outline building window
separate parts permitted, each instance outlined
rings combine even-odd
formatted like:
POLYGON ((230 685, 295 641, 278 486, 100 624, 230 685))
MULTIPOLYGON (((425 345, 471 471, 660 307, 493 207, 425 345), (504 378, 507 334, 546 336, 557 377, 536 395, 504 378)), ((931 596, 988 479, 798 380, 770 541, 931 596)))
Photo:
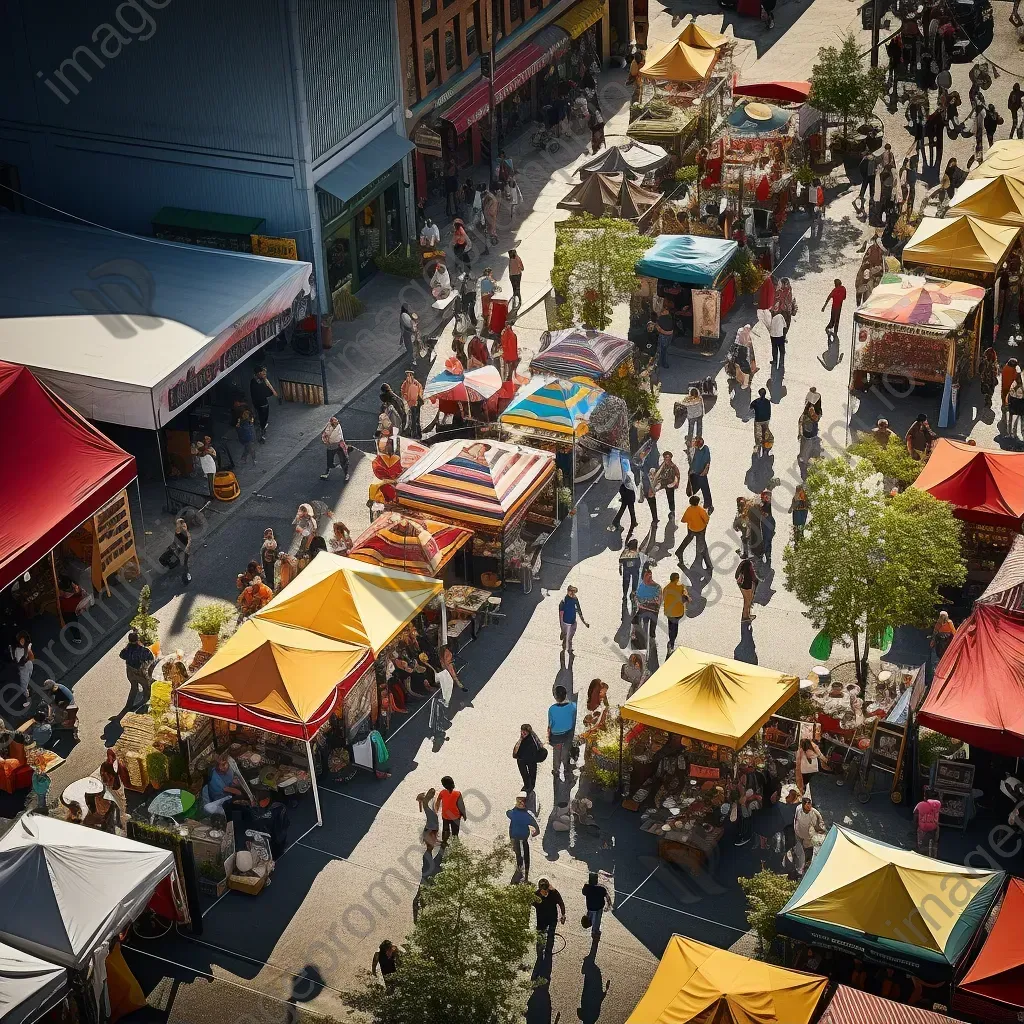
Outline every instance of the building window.
POLYGON ((464 11, 463 18, 466 24, 466 49, 467 55, 471 57, 477 53, 479 48, 479 41, 477 27, 478 21, 476 4, 464 11))
POLYGON ((444 40, 445 54, 445 68, 450 71, 459 64, 459 50, 456 37, 456 28, 455 23, 452 23, 445 32, 444 40))
POLYGON ((411 105, 419 100, 420 97, 415 65, 414 55, 411 47, 407 55, 406 80, 406 91, 407 105, 411 105))
POLYGON ((522 20, 523 14, 523 0, 510 0, 509 5, 509 13, 511 26, 522 20))
POLYGON ((437 5, 436 0, 422 0, 421 11, 421 20, 424 21, 435 16, 437 11, 437 5))
POLYGON ((423 64, 424 80, 428 85, 432 83, 436 80, 437 73, 436 60, 436 34, 433 34, 424 41, 423 52, 423 64))

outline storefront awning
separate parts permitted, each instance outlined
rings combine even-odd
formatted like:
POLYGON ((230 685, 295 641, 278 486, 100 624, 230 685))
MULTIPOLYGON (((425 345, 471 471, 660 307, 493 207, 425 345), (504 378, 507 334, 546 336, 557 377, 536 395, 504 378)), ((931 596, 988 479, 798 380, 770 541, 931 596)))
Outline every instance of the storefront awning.
POLYGON ((576 39, 604 16, 606 4, 604 0, 582 0, 566 14, 556 20, 554 24, 576 39))
POLYGON ((415 147, 409 139, 398 135, 392 127, 383 132, 317 182, 317 187, 329 193, 344 202, 348 202, 374 180, 389 170, 415 147))
MULTIPOLYGON (((497 66, 494 76, 494 98, 496 103, 500 103, 547 65, 560 52, 568 46, 570 39, 564 30, 552 25, 539 32, 533 39, 518 48, 497 66)), ((470 126, 483 118, 489 110, 489 87, 486 79, 481 79, 450 106, 440 112, 441 119, 452 125, 457 135, 463 134, 470 126)))

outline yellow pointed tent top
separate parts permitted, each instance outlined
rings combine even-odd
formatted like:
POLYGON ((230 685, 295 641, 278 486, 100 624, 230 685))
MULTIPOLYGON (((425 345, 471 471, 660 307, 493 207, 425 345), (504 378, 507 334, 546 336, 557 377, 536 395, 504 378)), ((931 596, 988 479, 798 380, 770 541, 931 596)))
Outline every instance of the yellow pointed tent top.
POLYGON ((691 46, 701 48, 717 49, 729 42, 729 38, 725 35, 702 28, 692 20, 678 36, 678 40, 691 46))
POLYGON ((675 40, 651 57, 641 70, 641 75, 648 78, 676 82, 698 82, 706 79, 717 58, 717 53, 714 49, 693 46, 679 40, 675 40))
POLYGON ((768 718, 798 690, 799 680, 795 677, 746 663, 680 647, 633 695, 621 709, 622 717, 673 733, 737 749, 743 746, 768 718))
POLYGON ((969 216, 961 216, 954 219, 923 218, 913 236, 904 248, 902 256, 904 266, 923 266, 935 268, 957 269, 993 273, 1001 267, 1019 235, 1020 228, 994 223, 969 216))
POLYGON ((969 179, 988 178, 1003 174, 1024 181, 1024 140, 1007 140, 997 141, 990 149, 984 161, 972 169, 968 174, 969 179))
POLYGON ((420 575, 377 566, 321 551, 293 581, 253 618, 306 629, 334 640, 368 647, 376 654, 391 641, 432 597, 444 589, 441 581, 420 575))
POLYGON ((969 215, 989 221, 1020 228, 1024 225, 1024 177, 1018 179, 1001 174, 991 178, 968 179, 957 191, 947 212, 947 217, 969 215))
POLYGON ((687 1024, 691 1022, 727 1024, 809 1024, 828 985, 828 978, 757 961, 683 936, 673 935, 648 988, 626 1024, 687 1024))
POLYGON ((786 914, 818 921, 942 953, 961 916, 975 895, 1000 872, 984 871, 898 849, 837 826, 835 842, 810 885, 800 898, 787 905, 786 914))
POLYGON ((243 623, 232 637, 222 644, 210 660, 178 690, 182 705, 213 713, 189 702, 187 698, 241 705, 245 709, 298 725, 308 723, 341 683, 354 672, 372 661, 372 655, 365 646, 335 641, 305 630, 252 618, 243 623))

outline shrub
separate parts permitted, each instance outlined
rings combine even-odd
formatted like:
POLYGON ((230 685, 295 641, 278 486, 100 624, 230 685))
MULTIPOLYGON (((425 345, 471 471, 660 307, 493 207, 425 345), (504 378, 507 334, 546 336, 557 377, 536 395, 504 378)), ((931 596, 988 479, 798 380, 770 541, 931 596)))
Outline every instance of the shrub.
POLYGON ((222 601, 199 604, 192 612, 188 621, 187 626, 201 635, 214 636, 219 636, 223 629, 235 614, 234 606, 222 601))
POLYGON ((158 629, 160 621, 149 613, 151 598, 151 587, 147 584, 140 591, 136 614, 130 622, 130 628, 138 633, 141 643, 146 646, 150 646, 156 643, 159 639, 158 629))
POLYGON ((407 245, 390 254, 377 254, 374 258, 377 268, 384 273, 401 278, 412 279, 418 278, 422 272, 422 261, 418 252, 413 252, 411 246, 407 245))
POLYGON ((738 877, 738 882, 746 896, 748 905, 747 921, 757 934, 762 955, 769 950, 776 936, 776 916, 782 909, 795 892, 798 884, 787 877, 767 869, 762 869, 750 878, 738 877))

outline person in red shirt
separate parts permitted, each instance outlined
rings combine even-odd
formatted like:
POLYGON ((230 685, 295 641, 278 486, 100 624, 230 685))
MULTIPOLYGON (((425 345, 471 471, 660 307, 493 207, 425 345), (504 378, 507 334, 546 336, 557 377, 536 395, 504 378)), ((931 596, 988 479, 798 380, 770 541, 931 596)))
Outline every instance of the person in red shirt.
POLYGON ((518 341, 517 336, 510 325, 506 325, 503 329, 500 336, 502 355, 503 380, 510 380, 519 362, 518 341))
POLYGON ((925 788, 924 799, 917 804, 913 811, 917 832, 917 844, 918 852, 930 857, 937 857, 939 834, 939 816, 941 809, 941 803, 931 788, 925 788))
POLYGON ((455 788, 454 780, 450 776, 446 776, 441 779, 442 788, 439 792, 434 807, 435 811, 440 813, 442 824, 442 834, 441 843, 442 847, 447 846, 450 835, 458 836, 461 822, 467 818, 465 806, 461 792, 455 788))
POLYGON ((822 313, 830 300, 832 303, 832 307, 830 320, 826 328, 826 335, 833 335, 838 342, 838 330, 843 302, 846 298, 847 292, 840 279, 834 279, 834 287, 827 297, 822 307, 822 313))

